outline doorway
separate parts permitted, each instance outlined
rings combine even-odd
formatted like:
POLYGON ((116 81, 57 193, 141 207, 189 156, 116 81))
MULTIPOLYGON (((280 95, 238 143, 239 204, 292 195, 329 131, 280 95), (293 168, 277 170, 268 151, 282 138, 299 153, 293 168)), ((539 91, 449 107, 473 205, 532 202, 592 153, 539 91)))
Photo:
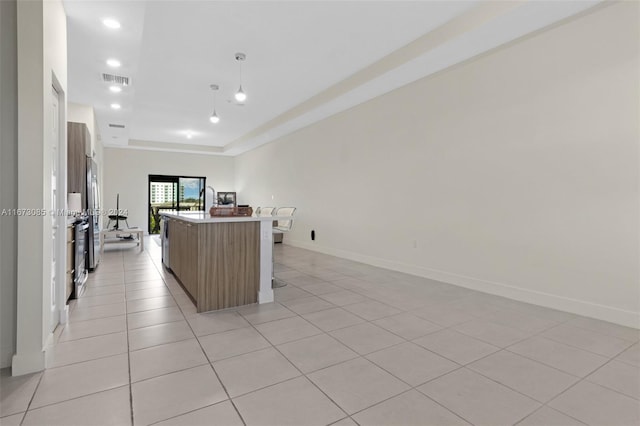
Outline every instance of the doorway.
POLYGON ((181 176, 161 175, 149 175, 148 196, 149 203, 148 216, 148 230, 149 234, 158 234, 160 231, 160 212, 164 210, 191 211, 204 211, 205 205, 205 199, 206 177, 200 177, 181 176))

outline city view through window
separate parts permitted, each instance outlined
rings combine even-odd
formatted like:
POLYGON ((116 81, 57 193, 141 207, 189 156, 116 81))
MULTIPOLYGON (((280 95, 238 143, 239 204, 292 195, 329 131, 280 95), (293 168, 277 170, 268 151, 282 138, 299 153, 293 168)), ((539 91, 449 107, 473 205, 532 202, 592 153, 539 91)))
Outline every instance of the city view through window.
POLYGON ((159 175, 149 175, 149 234, 160 233, 160 212, 163 210, 198 211, 204 210, 204 191, 206 178, 202 177, 190 177, 159 175))

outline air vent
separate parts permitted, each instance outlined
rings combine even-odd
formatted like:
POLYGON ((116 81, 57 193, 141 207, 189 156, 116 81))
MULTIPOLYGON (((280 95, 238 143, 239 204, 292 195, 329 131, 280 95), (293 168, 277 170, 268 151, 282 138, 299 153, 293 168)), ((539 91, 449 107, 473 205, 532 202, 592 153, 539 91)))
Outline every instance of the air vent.
POLYGON ((115 75, 103 73, 102 76, 102 80, 107 83, 112 84, 118 84, 123 86, 127 86, 131 83, 129 77, 115 75))
POLYGON ((125 128, 125 125, 121 124, 116 124, 110 123, 108 126, 112 128, 116 128, 123 129, 125 128))

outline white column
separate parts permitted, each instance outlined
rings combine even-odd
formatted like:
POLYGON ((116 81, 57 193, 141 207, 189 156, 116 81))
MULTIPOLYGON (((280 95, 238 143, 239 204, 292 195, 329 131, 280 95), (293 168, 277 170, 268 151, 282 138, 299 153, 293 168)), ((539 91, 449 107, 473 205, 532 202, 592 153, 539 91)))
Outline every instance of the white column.
POLYGON ((273 262, 272 258, 273 253, 272 218, 267 218, 260 221, 260 288, 258 296, 258 303, 268 303, 274 301, 274 293, 272 288, 273 262))
MULTIPOLYGON (((43 5, 41 1, 17 2, 18 60, 18 208, 49 209, 45 204, 44 169, 49 170, 44 163, 44 92, 50 97, 51 87, 45 87, 43 75, 44 70, 43 21, 43 5)), ((19 375, 41 370, 45 368, 44 345, 44 337, 45 319, 43 314, 45 293, 51 291, 46 281, 51 267, 51 256, 45 256, 45 248, 49 248, 52 242, 45 240, 45 221, 50 221, 50 217, 36 216, 19 216, 18 221, 17 297, 16 351, 12 361, 12 375, 19 375)))
MULTIPOLYGON (((17 1, 18 137, 18 209, 51 209, 51 146, 53 135, 51 120, 53 106, 51 101, 53 84, 60 93, 67 93, 67 62, 66 17, 61 0, 17 1)), ((18 375, 42 370, 45 366, 45 346, 52 336, 52 329, 60 319, 58 314, 53 319, 51 277, 53 248, 51 242, 52 228, 50 216, 19 216, 18 221, 17 264, 16 337, 16 352, 12 360, 12 375, 18 375)), ((66 102, 60 105, 61 122, 66 122, 66 102)), ((66 248, 57 259, 65 264, 66 248)), ((60 238, 65 239, 64 226, 60 233, 60 238)), ((67 194, 59 194, 64 201, 67 194)), ((58 278, 64 281, 65 274, 58 278)))

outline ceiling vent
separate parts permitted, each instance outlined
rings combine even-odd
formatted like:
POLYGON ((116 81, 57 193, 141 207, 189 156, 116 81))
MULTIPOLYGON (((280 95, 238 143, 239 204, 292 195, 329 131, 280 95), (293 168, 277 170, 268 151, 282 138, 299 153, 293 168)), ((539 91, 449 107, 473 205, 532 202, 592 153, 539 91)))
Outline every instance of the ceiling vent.
POLYGON ((107 125, 111 128, 115 128, 124 129, 125 127, 125 125, 121 124, 115 124, 111 123, 107 125))
POLYGON ((118 84, 123 86, 127 86, 131 84, 129 77, 115 75, 103 73, 102 78, 103 82, 105 82, 111 84, 118 84))

